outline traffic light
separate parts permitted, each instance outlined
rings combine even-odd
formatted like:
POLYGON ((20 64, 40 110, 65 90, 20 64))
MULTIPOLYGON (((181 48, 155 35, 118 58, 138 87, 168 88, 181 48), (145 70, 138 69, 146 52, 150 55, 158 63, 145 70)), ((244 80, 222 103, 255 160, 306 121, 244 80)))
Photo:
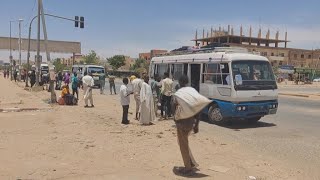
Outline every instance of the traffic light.
POLYGON ((75 27, 79 27, 79 16, 75 16, 75 27))
POLYGON ((80 17, 80 28, 84 28, 84 17, 80 17))

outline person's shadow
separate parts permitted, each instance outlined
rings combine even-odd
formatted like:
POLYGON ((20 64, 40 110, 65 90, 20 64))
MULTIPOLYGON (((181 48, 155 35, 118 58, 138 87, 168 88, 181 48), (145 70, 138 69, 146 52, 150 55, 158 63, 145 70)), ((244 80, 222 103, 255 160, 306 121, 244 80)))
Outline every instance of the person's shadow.
POLYGON ((195 169, 190 173, 186 173, 188 174, 181 173, 181 169, 185 168, 183 167, 178 167, 177 166, 173 167, 173 170, 172 170, 175 175, 183 177, 192 178, 202 178, 210 176, 208 175, 197 172, 199 171, 199 169, 195 169))

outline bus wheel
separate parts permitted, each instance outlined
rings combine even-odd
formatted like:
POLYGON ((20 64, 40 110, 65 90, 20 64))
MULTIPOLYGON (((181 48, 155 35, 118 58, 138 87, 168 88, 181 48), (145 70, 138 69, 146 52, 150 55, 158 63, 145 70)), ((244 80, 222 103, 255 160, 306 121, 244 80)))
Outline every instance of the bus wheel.
POLYGON ((218 105, 214 104, 209 108, 208 115, 210 124, 211 123, 217 124, 221 124, 225 122, 225 120, 222 115, 221 112, 220 107, 219 109, 218 105))
POLYGON ((256 123, 262 118, 260 117, 253 117, 255 118, 250 118, 248 119, 248 123, 256 123))

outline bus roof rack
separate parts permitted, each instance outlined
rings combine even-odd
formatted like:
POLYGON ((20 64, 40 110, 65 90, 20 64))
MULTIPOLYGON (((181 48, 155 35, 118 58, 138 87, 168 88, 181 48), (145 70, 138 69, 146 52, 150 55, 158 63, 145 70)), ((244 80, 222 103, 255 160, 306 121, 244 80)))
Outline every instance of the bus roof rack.
POLYGON ((247 49, 246 48, 238 47, 216 47, 214 48, 204 48, 196 50, 190 51, 177 51, 161 54, 155 56, 158 57, 167 56, 178 55, 186 55, 190 54, 207 53, 217 52, 234 53, 249 53, 247 49))

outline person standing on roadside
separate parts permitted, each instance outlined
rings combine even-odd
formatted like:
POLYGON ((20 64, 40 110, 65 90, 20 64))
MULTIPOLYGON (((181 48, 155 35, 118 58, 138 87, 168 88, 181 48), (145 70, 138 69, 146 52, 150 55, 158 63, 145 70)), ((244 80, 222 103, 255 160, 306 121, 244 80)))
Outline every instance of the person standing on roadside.
POLYGON ((161 117, 165 119, 166 119, 171 116, 171 99, 173 87, 173 83, 172 79, 169 78, 169 73, 167 72, 164 73, 164 78, 161 83, 161 92, 162 96, 161 103, 161 117), (165 117, 163 113, 163 112, 165 112, 165 117))
POLYGON ((140 123, 144 125, 148 125, 152 124, 153 120, 154 122, 155 120, 154 103, 152 90, 150 85, 149 84, 149 78, 146 74, 144 77, 144 81, 142 84, 141 90, 140 93, 140 99, 141 103, 140 108, 140 123))
POLYGON ((32 70, 32 71, 30 75, 30 81, 31 87, 33 87, 36 81, 36 77, 35 70, 32 70))
POLYGON ((92 107, 94 107, 93 103, 92 90, 92 89, 94 85, 94 80, 91 75, 91 74, 88 75, 86 71, 84 74, 84 77, 82 79, 83 84, 84 96, 85 106, 83 107, 87 108, 89 107, 88 104, 88 100, 90 100, 91 106, 92 107))
POLYGON ((112 88, 114 90, 114 94, 118 94, 116 93, 115 82, 115 76, 113 76, 112 72, 110 76, 109 74, 109 80, 110 92, 111 96, 113 93, 112 92, 112 88))
POLYGON ((62 87, 63 76, 61 72, 59 72, 58 75, 58 89, 60 90, 62 87))
POLYGON ((7 74, 6 72, 7 78, 9 78, 9 73, 10 75, 9 70, 8 68, 7 70, 7 74))
POLYGON ((14 79, 16 83, 17 80, 17 71, 15 69, 14 74, 14 79))
POLYGON ((106 77, 105 73, 101 73, 99 77, 100 85, 100 94, 103 94, 104 93, 105 85, 105 81, 106 77))
POLYGON ((123 110, 122 121, 121 123, 124 124, 128 124, 131 122, 128 119, 128 113, 130 102, 130 94, 132 94, 132 92, 129 92, 127 87, 128 83, 128 78, 123 78, 123 85, 121 85, 120 90, 120 102, 122 106, 123 110))
POLYGON ((77 101, 79 98, 78 93, 79 93, 78 89, 79 85, 79 81, 77 75, 77 73, 74 73, 74 76, 72 78, 72 91, 73 97, 76 93, 77 101))
POLYGON ((138 120, 140 119, 140 93, 143 81, 141 80, 139 75, 137 75, 135 79, 133 79, 131 83, 132 83, 133 89, 134 97, 136 104, 136 114, 135 119, 138 120))

